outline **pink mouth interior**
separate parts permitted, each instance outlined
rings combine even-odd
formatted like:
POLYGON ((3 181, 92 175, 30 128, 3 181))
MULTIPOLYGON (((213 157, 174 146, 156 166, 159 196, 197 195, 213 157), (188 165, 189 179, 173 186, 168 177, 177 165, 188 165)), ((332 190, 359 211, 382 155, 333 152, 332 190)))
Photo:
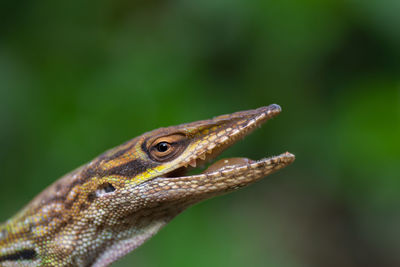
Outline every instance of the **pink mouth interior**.
POLYGON ((241 166, 253 163, 254 161, 250 159, 246 158, 238 157, 234 157, 236 158, 226 158, 219 160, 208 167, 203 173, 209 173, 217 171, 221 169, 233 168, 236 166, 241 166))

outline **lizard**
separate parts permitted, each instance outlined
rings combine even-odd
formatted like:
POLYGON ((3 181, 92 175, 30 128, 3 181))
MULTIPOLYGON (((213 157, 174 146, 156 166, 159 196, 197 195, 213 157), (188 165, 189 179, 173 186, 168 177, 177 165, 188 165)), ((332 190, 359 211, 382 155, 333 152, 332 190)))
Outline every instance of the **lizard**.
POLYGON ((277 103, 264 107, 215 117, 210 119, 157 129, 146 133, 108 151, 56 181, 33 199, 26 207, 0 226, 0 266, 84 266, 105 267, 137 248, 156 233, 176 216, 187 208, 201 201, 236 190, 259 180, 293 162, 296 156, 288 152, 279 155, 256 160, 245 158, 231 158, 219 160, 200 173, 188 175, 188 171, 205 165, 227 148, 282 111, 277 103))

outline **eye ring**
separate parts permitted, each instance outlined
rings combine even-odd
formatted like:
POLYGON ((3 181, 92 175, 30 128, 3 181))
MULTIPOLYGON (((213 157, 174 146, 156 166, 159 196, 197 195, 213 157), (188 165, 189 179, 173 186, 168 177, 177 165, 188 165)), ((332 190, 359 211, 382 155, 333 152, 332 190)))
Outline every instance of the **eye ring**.
POLYGON ((150 158, 158 162, 165 162, 174 159, 184 151, 187 145, 187 137, 182 134, 174 134, 170 135, 164 136, 159 137, 154 140, 153 139, 147 149, 147 152, 150 158))

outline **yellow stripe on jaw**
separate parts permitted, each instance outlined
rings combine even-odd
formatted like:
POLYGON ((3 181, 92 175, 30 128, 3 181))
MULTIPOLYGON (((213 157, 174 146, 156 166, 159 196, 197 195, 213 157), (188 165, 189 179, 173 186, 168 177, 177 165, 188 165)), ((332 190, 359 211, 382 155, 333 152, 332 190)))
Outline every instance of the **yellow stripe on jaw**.
POLYGON ((164 164, 165 165, 160 165, 151 169, 149 169, 146 171, 136 176, 128 181, 130 184, 135 185, 139 184, 151 178, 158 176, 163 173, 164 170, 169 168, 170 167, 169 163, 168 165, 164 164))
MULTIPOLYGON (((144 172, 137 175, 131 179, 127 181, 128 183, 132 185, 136 185, 148 180, 148 179, 156 177, 161 175, 169 171, 173 166, 177 166, 177 163, 183 159, 180 159, 183 154, 176 159, 170 162, 165 162, 161 164, 158 166, 149 169, 144 172)), ((142 150, 141 146, 141 142, 138 142, 134 147, 137 158, 143 158, 141 159, 147 158, 147 154, 143 151, 142 150)), ((199 142, 196 142, 190 146, 191 147, 195 146, 199 142)), ((188 146, 189 149, 190 152, 191 150, 188 146)))
MULTIPOLYGON (((136 185, 148 180, 148 179, 156 177, 161 175, 167 172, 178 165, 179 161, 184 161, 180 158, 185 155, 185 151, 181 156, 174 160, 170 162, 165 162, 160 165, 150 169, 144 172, 139 174, 133 178, 128 181, 128 183, 132 185, 136 185)), ((138 143, 135 147, 139 157, 146 156, 145 153, 140 150, 140 146, 138 143)), ((189 146, 187 149, 189 151, 196 151, 191 148, 198 146, 197 145, 202 141, 197 141, 189 146)))
MULTIPOLYGON (((155 176, 158 176, 160 172, 161 172, 168 167, 164 165, 160 165, 156 167, 149 169, 146 171, 137 175, 131 179, 127 180, 127 184, 128 183, 132 185, 136 185, 141 183, 155 176)), ((142 152, 141 143, 140 141, 135 145, 133 154, 138 158, 142 158, 143 159, 147 158, 147 154, 143 151, 142 152)))

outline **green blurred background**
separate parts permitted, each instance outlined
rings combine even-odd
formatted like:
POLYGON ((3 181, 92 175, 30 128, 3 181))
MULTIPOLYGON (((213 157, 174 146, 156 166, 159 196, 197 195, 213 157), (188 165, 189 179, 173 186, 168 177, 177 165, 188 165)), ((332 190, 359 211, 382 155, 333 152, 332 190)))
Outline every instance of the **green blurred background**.
POLYGON ((114 266, 227 266, 282 266, 287 267, 312 266, 400 266, 400 0, 320 0, 245 1, 239 0, 165 1, 161 0, 33 1, 2 0, 0 4, 0 221, 6 220, 54 180, 104 151, 148 130, 275 103, 282 105, 283 114, 226 152, 222 156, 248 156, 255 159, 287 151, 297 154, 293 165, 246 189, 196 205, 179 216, 150 241, 114 266))

